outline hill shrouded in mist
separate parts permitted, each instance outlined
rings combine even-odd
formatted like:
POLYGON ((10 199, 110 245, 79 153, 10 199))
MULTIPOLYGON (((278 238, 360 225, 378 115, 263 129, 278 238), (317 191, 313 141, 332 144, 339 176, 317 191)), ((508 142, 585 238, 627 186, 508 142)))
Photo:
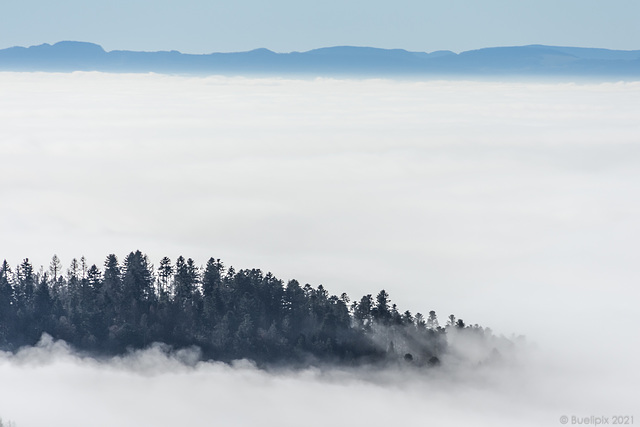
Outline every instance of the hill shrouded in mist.
POLYGON ((264 48, 245 52, 200 54, 185 54, 175 51, 141 52, 117 50, 107 52, 99 45, 84 42, 64 41, 56 43, 27 47, 13 47, 0 50, 0 71, 39 71, 62 72, 83 71, 212 74, 343 76, 357 75, 366 76, 520 76, 610 77, 631 78, 640 77, 640 50, 625 51, 601 49, 536 45, 488 48, 463 52, 458 54, 450 51, 412 52, 400 49, 386 49, 347 46, 322 48, 303 52, 277 53, 264 48))
POLYGON ((452 338, 474 348, 475 363, 496 360, 512 343, 477 325, 469 326, 451 314, 441 327, 435 311, 430 311, 427 316, 400 311, 384 289, 351 302, 346 293, 331 296, 322 285, 314 288, 308 284, 302 286, 294 279, 286 283, 257 269, 235 271, 233 267, 226 268, 218 259, 210 258, 205 268, 198 268, 191 258, 179 257, 174 264, 165 256, 155 269, 144 254, 138 251, 129 253, 121 265, 115 255, 108 255, 102 271, 95 265, 88 266, 84 258, 73 260, 65 275, 58 258, 54 256, 47 272, 36 273, 27 258, 13 271, 5 261, 0 268, 0 350, 15 351, 21 347, 35 345, 44 334, 65 341, 81 351, 99 355, 117 355, 159 343, 175 348, 196 348, 202 358, 228 362, 237 359, 249 359, 261 366, 306 366, 322 364, 354 365, 388 363, 406 363, 417 366, 436 366, 444 355, 457 355, 449 347, 452 338))

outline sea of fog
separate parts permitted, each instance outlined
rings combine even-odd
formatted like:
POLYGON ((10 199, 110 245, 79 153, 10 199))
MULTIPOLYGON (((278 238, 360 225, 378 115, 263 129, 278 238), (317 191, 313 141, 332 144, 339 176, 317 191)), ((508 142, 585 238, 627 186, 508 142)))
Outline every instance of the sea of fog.
POLYGON ((385 288, 401 310, 438 312, 442 324, 449 314, 492 328, 496 334, 527 336, 515 360, 503 366, 450 367, 418 373, 401 367, 384 372, 345 369, 266 373, 241 360, 232 366, 206 362, 193 365, 193 355, 157 347, 113 360, 96 361, 45 337, 39 346, 0 356, 0 417, 21 427, 46 426, 362 425, 414 424, 512 426, 561 425, 559 417, 598 417, 635 416, 640 423, 640 369, 638 241, 640 230, 640 81, 592 84, 448 81, 302 80, 83 73, 0 73, 0 256, 16 266, 24 257, 45 268, 55 252, 65 265, 82 256, 101 267, 106 255, 113 252, 121 258, 138 248, 157 264, 161 257, 189 256, 202 265, 211 255, 236 268, 259 268, 285 280, 294 279, 356 298, 385 288))

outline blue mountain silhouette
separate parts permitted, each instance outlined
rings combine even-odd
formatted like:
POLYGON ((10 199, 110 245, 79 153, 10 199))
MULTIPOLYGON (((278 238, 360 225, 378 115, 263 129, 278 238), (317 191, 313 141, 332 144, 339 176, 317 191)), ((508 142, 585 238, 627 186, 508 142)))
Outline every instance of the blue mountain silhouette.
POLYGON ((175 51, 141 52, 116 50, 107 52, 99 45, 83 42, 63 41, 52 45, 46 44, 28 47, 14 47, 0 50, 0 71, 56 71, 60 72, 79 71, 142 72, 209 74, 347 76, 351 75, 372 76, 452 75, 465 76, 469 75, 484 76, 504 75, 533 76, 567 76, 640 78, 640 50, 626 51, 589 48, 534 45, 524 46, 487 48, 463 52, 459 54, 450 51, 422 52, 412 52, 401 49, 383 49, 368 47, 341 46, 316 49, 304 52, 276 53, 264 48, 245 52, 200 54, 185 54, 175 51))

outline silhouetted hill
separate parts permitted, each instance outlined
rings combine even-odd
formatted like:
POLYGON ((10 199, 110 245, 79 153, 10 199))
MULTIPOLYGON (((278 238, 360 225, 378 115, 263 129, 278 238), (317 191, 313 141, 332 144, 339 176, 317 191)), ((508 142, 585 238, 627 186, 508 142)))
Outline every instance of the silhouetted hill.
POLYGON ((16 47, 0 50, 0 71, 59 71, 153 72, 164 73, 271 75, 316 75, 339 76, 343 75, 386 76, 394 75, 407 76, 417 75, 436 76, 493 76, 566 76, 634 78, 640 77, 640 50, 624 51, 589 48, 546 46, 538 45, 487 48, 468 51, 457 54, 449 51, 423 52, 412 52, 400 49, 386 49, 345 46, 321 48, 304 52, 276 53, 264 48, 245 52, 200 54, 183 54, 177 51, 142 52, 126 51, 106 51, 99 45, 82 42, 64 41, 53 45, 45 44, 29 47, 16 47))
POLYGON ((114 254, 107 255, 102 272, 95 264, 88 268, 84 259, 72 261, 66 276, 62 275, 61 261, 54 254, 48 272, 36 272, 27 258, 13 272, 6 261, 0 263, 0 351, 18 351, 22 347, 35 345, 45 333, 56 340, 63 340, 80 351, 101 356, 125 354, 131 350, 147 348, 155 342, 178 348, 198 348, 205 360, 231 361, 244 358, 253 360, 260 366, 305 367, 322 364, 358 365, 400 363, 421 367, 437 367, 442 356, 451 355, 461 360, 455 345, 449 352, 449 337, 473 342, 475 357, 491 363, 496 354, 512 347, 512 341, 494 336, 489 328, 466 324, 452 314, 442 326, 434 310, 425 315, 400 310, 384 289, 351 302, 346 293, 331 295, 321 284, 317 288, 291 280, 285 282, 259 269, 227 269, 219 259, 210 258, 205 267, 198 267, 191 258, 178 257, 174 263, 167 257, 162 258, 157 270, 139 250, 126 255, 122 264, 114 254))

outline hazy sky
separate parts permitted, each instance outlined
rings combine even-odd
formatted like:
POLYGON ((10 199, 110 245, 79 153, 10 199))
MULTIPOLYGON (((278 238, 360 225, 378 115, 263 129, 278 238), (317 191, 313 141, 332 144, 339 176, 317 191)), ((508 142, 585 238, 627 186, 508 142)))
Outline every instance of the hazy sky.
POLYGON ((151 50, 178 50, 191 53, 208 53, 216 51, 237 51, 265 47, 279 52, 300 51, 335 45, 362 45, 386 48, 401 48, 418 51, 450 50, 459 51, 491 46, 545 44, 622 49, 640 49, 640 29, 637 18, 640 14, 640 3, 636 0, 566 0, 562 1, 542 0, 484 0, 425 1, 421 0, 346 0, 305 1, 283 0, 266 1, 258 0, 217 1, 203 0, 127 0, 97 1, 75 0, 8 0, 0 3, 0 48, 18 45, 31 45, 68 40, 90 41, 103 45, 106 49, 151 50))

